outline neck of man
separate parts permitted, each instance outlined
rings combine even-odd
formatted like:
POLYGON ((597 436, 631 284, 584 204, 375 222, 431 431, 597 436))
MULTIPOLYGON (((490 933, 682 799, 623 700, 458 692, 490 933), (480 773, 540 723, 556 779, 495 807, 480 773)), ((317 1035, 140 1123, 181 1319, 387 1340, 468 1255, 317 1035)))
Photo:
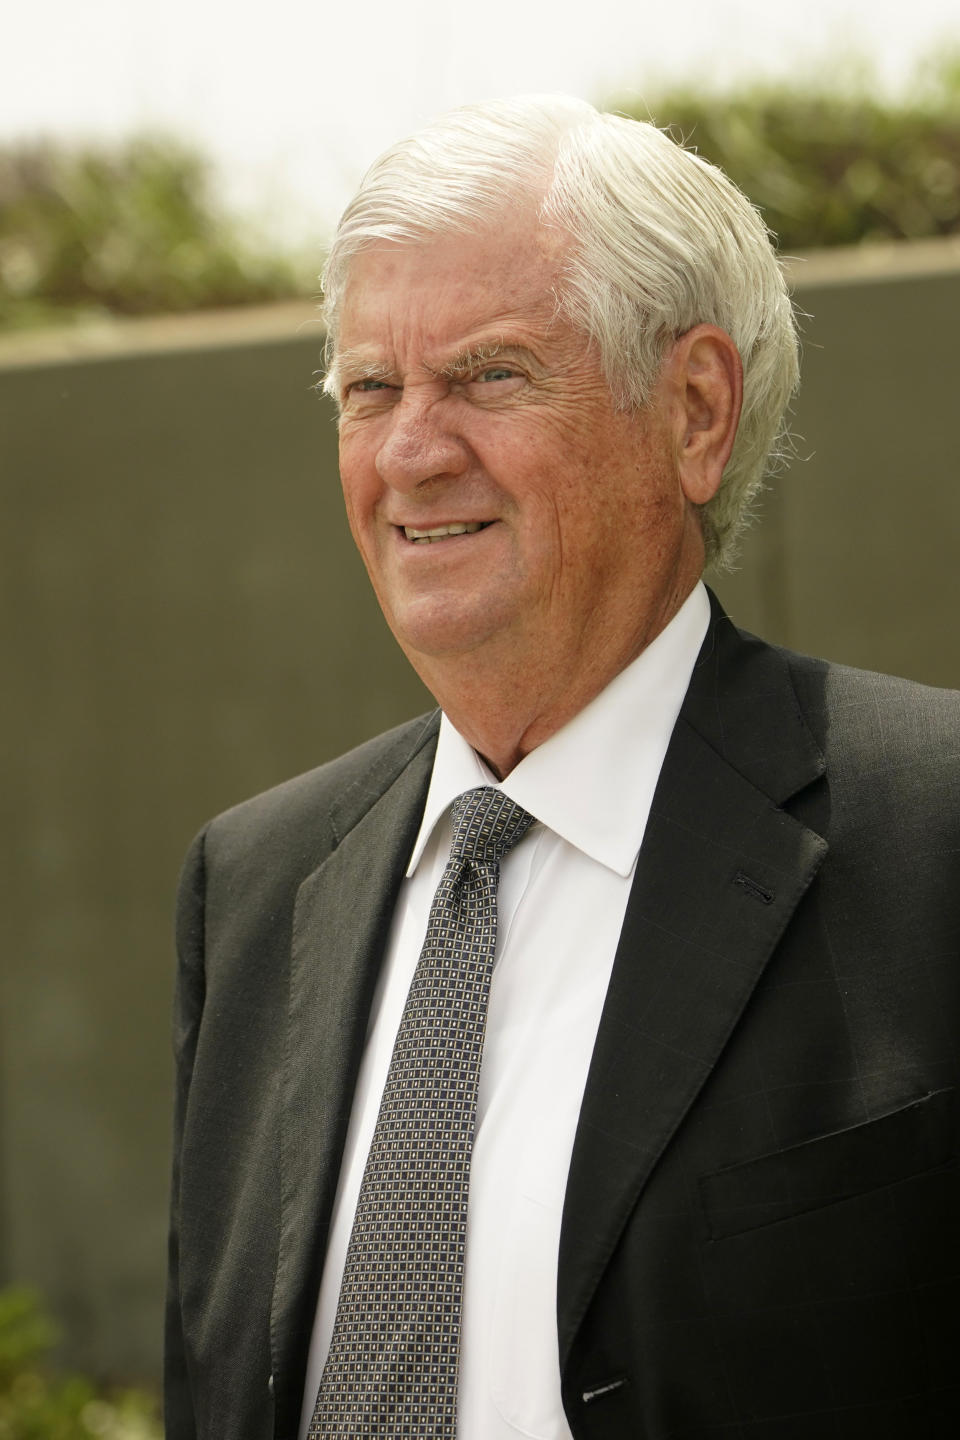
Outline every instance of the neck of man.
POLYGON ((500 645, 494 640, 466 653, 430 655, 406 648, 406 655, 453 725, 501 780, 523 759, 574 718, 658 636, 678 611, 701 576, 698 570, 677 578, 657 609, 627 634, 606 637, 607 643, 599 643, 595 627, 584 633, 582 645, 572 646, 559 657, 519 652, 514 644, 500 645))

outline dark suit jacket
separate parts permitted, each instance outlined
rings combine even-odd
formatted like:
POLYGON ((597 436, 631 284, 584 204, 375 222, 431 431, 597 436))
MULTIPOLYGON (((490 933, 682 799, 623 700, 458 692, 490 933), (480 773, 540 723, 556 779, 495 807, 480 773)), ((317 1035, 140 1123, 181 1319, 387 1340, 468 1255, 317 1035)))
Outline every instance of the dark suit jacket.
MULTIPOLYGON (((558 1325, 564 1404, 574 1436, 635 1440, 906 1440, 955 1434, 959 1413, 956 1093, 960 930, 960 697, 795 656, 742 635, 716 610, 660 776, 593 1056, 568 1183, 559 1264, 558 1325)), ((294 1436, 330 1214, 375 978, 429 780, 438 720, 429 716, 222 815, 195 841, 181 883, 176 1044, 178 1074, 167 1386, 167 1440, 287 1440, 294 1436)))

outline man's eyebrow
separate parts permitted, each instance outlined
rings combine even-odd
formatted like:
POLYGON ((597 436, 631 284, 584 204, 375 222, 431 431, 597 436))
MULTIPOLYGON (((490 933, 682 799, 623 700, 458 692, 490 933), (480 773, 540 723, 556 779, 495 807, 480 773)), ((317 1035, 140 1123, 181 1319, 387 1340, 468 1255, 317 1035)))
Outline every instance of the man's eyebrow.
POLYGON ((371 379, 386 380, 392 377, 393 367, 386 361, 373 359, 362 351, 347 349, 334 353, 334 368, 339 381, 347 380, 353 382, 371 379))
POLYGON ((431 368, 431 372, 439 378, 454 380, 469 374, 485 364, 498 359, 514 358, 532 362, 536 359, 524 345, 498 340, 478 344, 460 352, 449 361, 435 370, 431 368))
MULTIPOLYGON (((436 378, 450 380, 460 379, 494 360, 515 358, 537 366, 536 358, 527 347, 519 343, 493 340, 477 344, 457 353, 452 359, 440 366, 424 366, 436 378)), ((370 380, 378 380, 396 383, 395 367, 388 361, 374 359, 362 350, 345 349, 335 354, 334 365, 338 386, 370 380)))

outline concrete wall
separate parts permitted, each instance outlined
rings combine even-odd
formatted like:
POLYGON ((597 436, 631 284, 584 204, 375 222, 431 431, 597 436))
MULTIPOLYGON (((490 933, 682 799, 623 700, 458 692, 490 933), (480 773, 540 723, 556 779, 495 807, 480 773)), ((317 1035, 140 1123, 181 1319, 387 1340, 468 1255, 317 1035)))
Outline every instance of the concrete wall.
MULTIPOLYGON (((0 345, 0 480, 4 497, 2 626, 5 696, 0 722, 6 803, 0 1093, 0 1277, 41 1285, 67 1326, 69 1359, 113 1375, 151 1379, 157 1372, 167 1184, 172 889, 188 839, 210 813, 336 753, 430 703, 388 636, 351 548, 340 508, 331 412, 311 388, 321 343, 305 306, 267 312, 130 325, 72 337, 33 337, 0 345)), ((952 422, 957 390, 954 333, 960 310, 960 257, 954 244, 817 259, 797 269, 799 302, 807 312, 803 389, 795 418, 800 456, 770 494, 763 524, 750 534, 741 571, 717 586, 740 622, 798 647, 936 683, 960 685, 960 583, 954 551, 960 531, 960 487, 952 422)))
POLYGON ((793 265, 796 303, 805 311, 801 392, 794 411, 798 458, 770 488, 760 524, 746 539, 741 572, 718 581, 717 589, 740 622, 798 649, 940 685, 960 687, 960 562, 960 462, 952 424, 960 378, 956 337, 960 316, 960 240, 828 253, 793 265))

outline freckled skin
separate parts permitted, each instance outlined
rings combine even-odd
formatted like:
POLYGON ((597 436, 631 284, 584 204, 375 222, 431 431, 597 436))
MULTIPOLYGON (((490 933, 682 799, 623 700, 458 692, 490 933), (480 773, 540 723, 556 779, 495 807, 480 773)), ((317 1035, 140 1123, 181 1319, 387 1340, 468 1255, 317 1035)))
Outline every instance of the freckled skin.
MULTIPOLYGON (((352 263, 338 337, 341 475, 350 526, 388 622, 414 667, 458 728, 502 775, 582 708, 661 631, 688 595, 703 568, 703 546, 695 508, 718 482, 733 436, 712 448, 723 457, 715 481, 696 462, 711 430, 687 361, 692 342, 680 342, 683 364, 668 359, 651 405, 640 412, 615 410, 595 349, 555 313, 554 289, 560 283, 565 241, 522 211, 478 236, 447 236, 421 244, 384 244, 360 253, 352 263), (482 531, 425 545, 410 544, 400 527, 430 528, 460 521, 491 522, 482 531), (452 372, 450 366, 466 354, 472 359, 452 372)), ((703 326, 707 370, 715 380, 722 369, 709 347, 733 346, 724 333, 703 326)))

